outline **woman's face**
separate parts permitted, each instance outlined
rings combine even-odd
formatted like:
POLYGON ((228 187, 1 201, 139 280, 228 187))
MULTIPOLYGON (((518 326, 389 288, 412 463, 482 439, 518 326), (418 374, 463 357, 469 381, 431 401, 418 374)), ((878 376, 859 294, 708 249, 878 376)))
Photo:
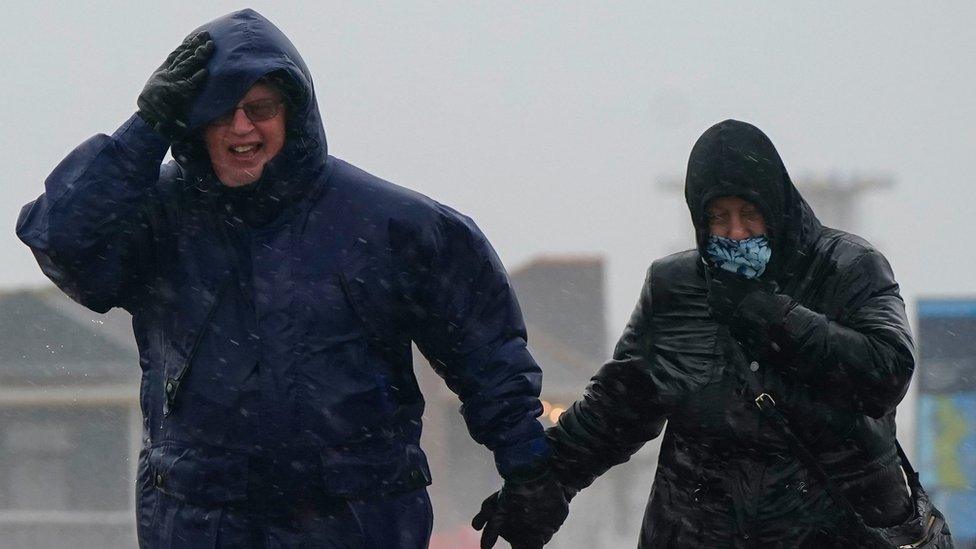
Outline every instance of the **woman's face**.
POLYGON ((766 226, 763 216, 756 205, 744 199, 734 196, 722 196, 711 200, 706 207, 706 215, 710 234, 734 240, 743 240, 766 234, 766 226))

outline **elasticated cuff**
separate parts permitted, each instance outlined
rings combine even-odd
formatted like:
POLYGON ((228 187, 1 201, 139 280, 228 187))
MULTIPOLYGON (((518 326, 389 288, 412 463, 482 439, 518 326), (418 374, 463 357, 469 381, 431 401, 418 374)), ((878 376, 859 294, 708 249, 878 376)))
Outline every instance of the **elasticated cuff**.
POLYGON ((137 114, 134 114, 115 131, 111 137, 124 147, 145 157, 147 162, 151 161, 158 165, 162 160, 170 146, 170 141, 154 130, 137 114))
POLYGON ((548 442, 541 433, 539 437, 532 440, 501 448, 495 450, 494 455, 496 468, 501 476, 507 480, 524 480, 534 478, 544 469, 551 452, 548 442))

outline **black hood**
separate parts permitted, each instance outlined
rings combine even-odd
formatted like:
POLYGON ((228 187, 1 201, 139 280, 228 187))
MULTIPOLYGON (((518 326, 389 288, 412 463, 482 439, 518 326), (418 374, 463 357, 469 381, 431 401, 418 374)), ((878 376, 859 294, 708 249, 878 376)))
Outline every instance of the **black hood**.
POLYGON ((275 25, 253 10, 245 9, 216 19, 197 28, 191 35, 204 30, 209 32, 216 46, 207 66, 208 76, 201 92, 192 105, 189 117, 190 137, 172 144, 173 156, 188 176, 204 190, 220 192, 222 187, 213 175, 210 160, 199 132, 206 124, 233 108, 253 84, 263 77, 270 77, 285 94, 287 106, 286 139, 282 151, 266 165, 261 178, 249 191, 269 204, 285 206, 304 193, 312 179, 325 165, 327 157, 326 135, 318 109, 311 77, 305 63, 292 43, 275 25))
POLYGON ((698 248, 703 257, 706 243, 709 234, 705 208, 709 201, 720 196, 737 196, 757 205, 764 217, 772 249, 772 256, 764 278, 769 277, 782 281, 799 267, 820 231, 821 225, 812 210, 794 186, 777 151, 767 136, 753 125, 735 120, 726 120, 711 127, 698 139, 691 152, 686 176, 685 195, 695 229, 698 248))

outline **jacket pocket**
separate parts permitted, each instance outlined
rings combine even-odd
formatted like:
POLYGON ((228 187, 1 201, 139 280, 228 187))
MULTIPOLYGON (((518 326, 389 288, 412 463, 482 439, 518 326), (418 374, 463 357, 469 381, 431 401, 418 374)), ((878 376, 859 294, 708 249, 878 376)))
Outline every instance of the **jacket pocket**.
POLYGON ((173 411, 180 388, 196 353, 216 311, 230 279, 225 279, 214 289, 203 289, 197 298, 199 302, 193 302, 182 315, 175 311, 170 312, 170 344, 164 349, 163 370, 164 375, 163 386, 164 393, 163 416, 169 416, 173 411))
POLYGON ((391 285, 385 281, 391 275, 382 272, 374 258, 357 257, 357 259, 342 266, 338 276, 343 290, 348 297, 348 301, 356 316, 375 341, 391 344, 403 337, 403 332, 396 327, 397 305, 391 294, 391 285))
POLYGON ((159 495, 154 488, 154 475, 148 461, 150 450, 144 448, 139 452, 136 493, 137 531, 137 536, 141 547, 149 546, 152 529, 156 521, 156 515, 159 504, 159 495))
POLYGON ((405 493, 431 484, 431 477, 426 458, 419 446, 405 442, 400 436, 372 437, 359 443, 324 449, 322 453, 323 479, 327 493, 333 496, 357 499, 386 494, 405 493))
POLYGON ((149 481, 155 489, 179 500, 201 505, 216 505, 245 499, 247 494, 248 459, 246 455, 214 450, 207 450, 189 447, 173 443, 167 443, 151 448, 148 454, 148 463, 149 481))
POLYGON ((238 297, 225 295, 207 313, 202 324, 189 325, 184 328, 194 337, 181 337, 192 343, 186 351, 179 351, 175 345, 168 346, 163 355, 162 391, 169 404, 164 413, 166 428, 178 434, 165 436, 166 440, 191 438, 203 444, 244 451, 253 443, 258 421, 261 386, 257 368, 260 349, 256 340, 248 335, 256 332, 252 314, 238 297))
POLYGON ((303 433, 317 446, 332 446, 377 435, 390 423, 396 408, 387 376, 377 372, 367 363, 367 339, 359 332, 307 341, 308 351, 297 371, 296 390, 297 405, 303 433))

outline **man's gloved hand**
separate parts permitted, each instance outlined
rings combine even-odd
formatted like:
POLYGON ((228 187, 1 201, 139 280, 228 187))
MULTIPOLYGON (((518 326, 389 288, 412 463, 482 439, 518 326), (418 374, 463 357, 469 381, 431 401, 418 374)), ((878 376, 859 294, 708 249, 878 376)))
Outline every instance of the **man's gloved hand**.
POLYGON ((163 136, 171 140, 181 137, 186 133, 190 107, 207 76, 206 65, 214 49, 214 44, 208 32, 204 31, 189 37, 167 57, 163 63, 149 78, 137 101, 139 116, 163 136))
POLYGON ((491 549, 500 535, 509 542, 513 549, 541 549, 551 538, 568 516, 569 502, 577 491, 561 485, 547 468, 545 471, 531 479, 517 481, 507 480, 500 491, 493 494, 484 501, 481 509, 471 522, 475 530, 482 530, 481 549, 491 549))
POLYGON ((770 331, 774 326, 779 326, 795 303, 789 296, 778 293, 775 284, 755 279, 751 279, 722 269, 707 267, 708 306, 713 319, 728 326, 733 335, 743 343, 753 344, 770 339, 770 331))

